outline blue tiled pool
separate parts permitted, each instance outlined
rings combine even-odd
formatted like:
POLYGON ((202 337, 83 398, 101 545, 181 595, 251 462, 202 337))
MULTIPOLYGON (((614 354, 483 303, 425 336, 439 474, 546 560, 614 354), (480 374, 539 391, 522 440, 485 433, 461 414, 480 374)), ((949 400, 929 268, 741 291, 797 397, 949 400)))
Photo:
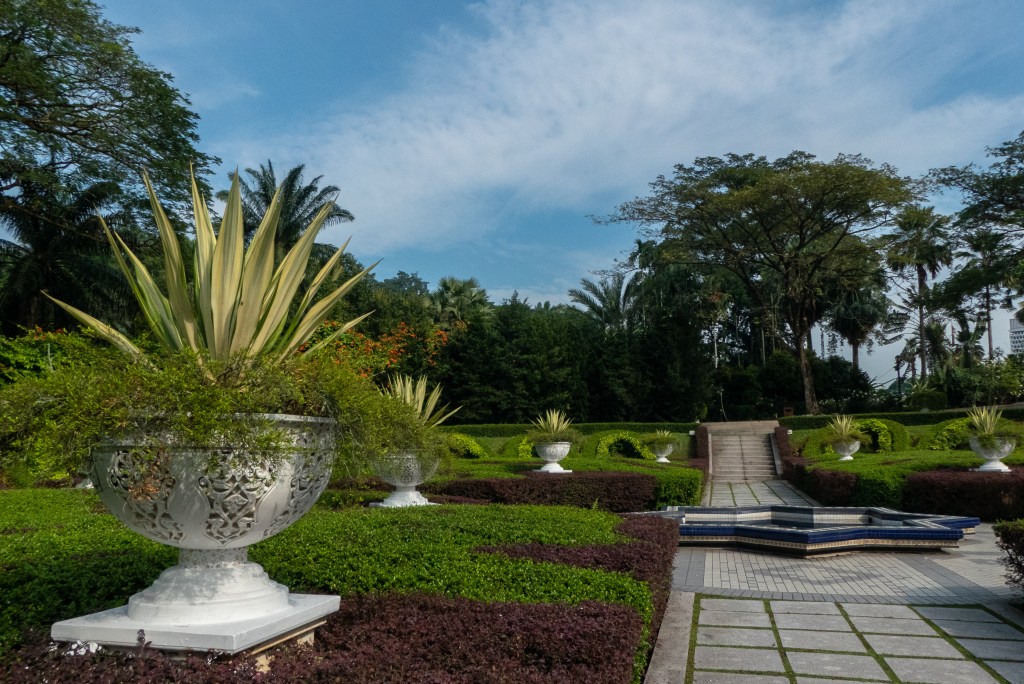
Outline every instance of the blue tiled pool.
POLYGON ((790 554, 805 555, 844 552, 865 549, 900 550, 926 550, 958 546, 965 533, 972 533, 980 522, 979 518, 906 513, 884 508, 771 506, 760 506, 719 508, 699 507, 670 507, 657 515, 679 520, 680 545, 711 545, 728 544, 767 549, 790 554))

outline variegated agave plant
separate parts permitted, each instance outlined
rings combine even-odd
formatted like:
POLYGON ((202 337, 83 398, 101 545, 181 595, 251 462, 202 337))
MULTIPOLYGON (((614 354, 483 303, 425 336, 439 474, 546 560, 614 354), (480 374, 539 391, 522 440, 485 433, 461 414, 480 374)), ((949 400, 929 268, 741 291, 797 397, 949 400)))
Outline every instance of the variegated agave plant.
MULTIPOLYGON (((294 311, 289 311, 304 278, 314 241, 328 215, 331 205, 325 205, 276 269, 274 241, 281 208, 279 189, 246 250, 244 242, 243 218, 238 175, 234 175, 219 232, 215 234, 205 202, 192 178, 192 195, 196 240, 192 279, 190 284, 177 236, 147 176, 143 175, 162 244, 166 277, 166 295, 142 262, 136 257, 118 235, 102 224, 118 264, 124 273, 157 340, 169 350, 194 350, 200 357, 217 361, 264 356, 280 362, 296 352, 310 337, 337 303, 373 266, 352 277, 318 301, 315 295, 333 272, 348 242, 336 251, 311 282, 294 311)), ((56 303, 117 347, 138 358, 145 354, 123 334, 79 309, 54 299, 56 303)), ((367 314, 347 322, 310 351, 324 346, 365 318, 367 314)))
POLYGON ((431 392, 427 393, 428 381, 425 375, 414 379, 411 375, 401 374, 391 374, 389 378, 389 382, 387 386, 381 389, 382 394, 399 400, 413 408, 418 419, 427 427, 436 427, 460 410, 461 406, 449 411, 449 404, 438 407, 441 396, 441 384, 436 385, 431 392))

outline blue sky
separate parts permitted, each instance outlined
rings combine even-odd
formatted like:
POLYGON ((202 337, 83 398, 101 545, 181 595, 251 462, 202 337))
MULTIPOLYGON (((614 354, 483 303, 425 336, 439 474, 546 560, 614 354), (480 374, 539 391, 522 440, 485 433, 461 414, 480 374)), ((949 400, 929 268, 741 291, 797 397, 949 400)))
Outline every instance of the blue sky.
MULTIPOLYGON (((1015 137, 1024 127, 1024 7, 1015 0, 908 0, 892 2, 613 0, 608 1, 450 0, 141 1, 100 1, 109 20, 142 29, 134 44, 142 59, 172 74, 200 117, 201 146, 225 162, 213 185, 225 186, 227 170, 272 160, 280 172, 300 163, 341 189, 339 203, 357 216, 354 223, 330 229, 325 240, 338 243, 352 233, 351 251, 365 264, 382 258, 377 278, 415 271, 432 284, 441 276, 477 277, 497 302, 517 290, 531 301, 566 301, 566 290, 624 255, 638 235, 628 226, 596 226, 589 218, 645 192, 654 177, 698 156, 753 152, 776 158, 798 148, 827 159, 841 153, 862 153, 912 176, 952 163, 984 162, 984 148, 1015 137)), ((878 351, 866 364, 876 375, 892 363, 878 351)), ((1004 321, 999 343, 1008 348, 1004 321)))

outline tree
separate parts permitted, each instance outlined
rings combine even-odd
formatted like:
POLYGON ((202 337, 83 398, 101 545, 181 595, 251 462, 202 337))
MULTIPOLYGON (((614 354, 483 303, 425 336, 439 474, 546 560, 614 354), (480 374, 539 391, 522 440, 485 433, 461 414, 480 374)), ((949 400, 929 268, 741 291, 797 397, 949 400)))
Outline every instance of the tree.
POLYGON ((861 346, 869 341, 873 332, 887 320, 890 302, 883 289, 871 283, 865 288, 844 294, 832 309, 829 323, 833 330, 851 346, 852 354, 852 365, 854 370, 859 370, 859 351, 861 346))
POLYGON ((740 279, 750 296, 762 309, 775 304, 788 330, 788 343, 800 366, 806 409, 812 413, 819 413, 810 361, 806 349, 809 332, 825 315, 831 295, 846 284, 863 278, 865 241, 853 238, 884 226, 894 208, 912 197, 907 183, 888 166, 876 167, 860 156, 840 156, 830 162, 819 162, 807 153, 795 152, 774 161, 752 155, 699 158, 692 167, 678 165, 671 180, 662 176, 651 184, 652 195, 621 205, 609 220, 637 222, 658 232, 677 260, 729 269, 740 279))
POLYGON ((439 279, 437 287, 430 295, 435 317, 439 324, 446 327, 455 327, 468 322, 475 318, 488 315, 492 308, 487 296, 486 290, 482 288, 476 278, 460 279, 453 276, 447 276, 439 279))
MULTIPOLYGON (((247 242, 255 232, 278 190, 281 194, 279 219, 275 239, 276 259, 278 263, 283 256, 298 240, 306 228, 324 207, 329 207, 325 226, 354 220, 354 216, 348 211, 336 205, 334 201, 340 191, 338 187, 331 185, 320 188, 319 184, 324 176, 318 176, 306 182, 303 176, 305 165, 298 165, 289 170, 281 182, 277 180, 272 163, 269 159, 265 166, 261 164, 259 169, 245 168, 250 180, 239 179, 242 198, 243 220, 247 242)), ((315 247, 311 260, 313 268, 331 256, 336 248, 322 244, 315 247)), ((227 191, 220 191, 217 197, 222 200, 227 200, 227 191)), ((229 178, 234 179, 235 172, 229 174, 229 178)))
POLYGON ((961 222, 977 224, 993 224, 1003 226, 1016 232, 1024 227, 1024 131, 1017 138, 987 149, 987 156, 998 159, 985 170, 973 164, 961 167, 949 167, 932 170, 929 175, 933 181, 941 185, 959 190, 964 195, 965 205, 959 214, 961 222))
MULTIPOLYGON (((70 324, 73 320, 43 295, 43 291, 76 307, 95 312, 107 319, 124 323, 131 295, 123 276, 112 259, 109 244, 103 232, 97 211, 112 204, 118 189, 111 183, 94 184, 80 191, 38 188, 29 182, 21 187, 16 207, 10 204, 0 207, 0 224, 8 230, 13 240, 0 240, 0 317, 5 335, 17 334, 20 327, 52 329, 70 324)), ((117 224, 115 217, 106 215, 107 222, 117 224)))
POLYGON ((633 317, 633 307, 636 296, 635 279, 621 272, 617 272, 597 283, 587 279, 581 279, 581 289, 573 288, 568 291, 569 299, 583 307, 584 312, 607 329, 625 330, 631 327, 631 321, 633 317))
POLYGON ((973 229, 963 228, 960 239, 965 249, 956 252, 955 256, 962 260, 950 276, 936 288, 936 298, 939 304, 951 312, 960 312, 969 309, 982 321, 987 332, 987 348, 989 361, 993 359, 995 354, 992 332, 992 309, 999 305, 1012 309, 1012 295, 1005 287, 1013 278, 1014 269, 1018 262, 1017 255, 1011 245, 1007 233, 995 230, 992 226, 983 226, 973 229))
POLYGON ((147 169, 160 194, 173 210, 188 204, 190 164, 201 179, 215 159, 197 150, 197 115, 189 110, 190 101, 172 86, 172 77, 142 62, 131 47, 130 36, 138 30, 112 24, 101 18, 99 7, 89 0, 0 0, 0 209, 12 213, 26 208, 16 200, 19 192, 30 185, 35 193, 58 188, 62 183, 81 188, 103 182, 117 185, 122 201, 145 198, 138 170, 147 169))
POLYGON ((886 262, 898 276, 910 272, 916 279, 910 294, 910 303, 917 308, 918 339, 922 381, 927 379, 928 339, 926 332, 926 321, 930 305, 929 296, 928 277, 935 278, 941 268, 952 263, 953 252, 947 227, 949 221, 948 217, 936 214, 933 207, 908 206, 900 211, 895 220, 895 230, 887 237, 886 262))

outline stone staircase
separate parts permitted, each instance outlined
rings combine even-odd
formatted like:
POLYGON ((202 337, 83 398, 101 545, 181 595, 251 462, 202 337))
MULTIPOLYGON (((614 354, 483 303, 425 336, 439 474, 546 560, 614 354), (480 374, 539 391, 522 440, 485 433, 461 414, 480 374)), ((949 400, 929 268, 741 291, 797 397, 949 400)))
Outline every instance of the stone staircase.
POLYGON ((775 462, 771 441, 771 433, 779 424, 775 421, 753 421, 746 422, 707 424, 711 440, 712 472, 712 482, 761 482, 777 478, 775 462))

